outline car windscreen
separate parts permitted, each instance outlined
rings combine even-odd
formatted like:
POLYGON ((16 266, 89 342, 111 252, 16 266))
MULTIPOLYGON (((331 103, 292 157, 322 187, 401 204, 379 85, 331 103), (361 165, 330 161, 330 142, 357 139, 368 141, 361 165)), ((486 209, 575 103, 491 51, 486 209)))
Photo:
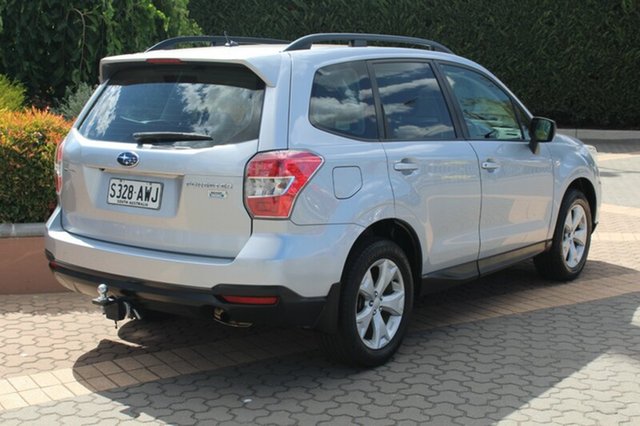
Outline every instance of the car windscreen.
POLYGON ((161 135, 155 140, 166 141, 172 138, 177 142, 207 139, 208 145, 226 144, 250 140, 258 138, 265 83, 244 66, 220 64, 180 64, 176 65, 164 65, 142 66, 121 70, 111 77, 79 128, 81 135, 93 140, 127 142, 143 142, 142 138, 154 141, 153 135, 161 135))

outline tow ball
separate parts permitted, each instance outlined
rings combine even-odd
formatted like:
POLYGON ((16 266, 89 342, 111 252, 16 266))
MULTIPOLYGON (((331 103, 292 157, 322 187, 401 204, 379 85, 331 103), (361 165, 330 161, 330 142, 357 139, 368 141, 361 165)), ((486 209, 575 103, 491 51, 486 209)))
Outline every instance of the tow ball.
POLYGON ((96 305, 101 306, 106 318, 114 321, 116 330, 117 328, 118 322, 128 318, 142 319, 142 317, 138 310, 132 306, 131 302, 124 297, 120 297, 108 296, 108 286, 103 283, 98 286, 99 297, 92 299, 92 303, 96 305))

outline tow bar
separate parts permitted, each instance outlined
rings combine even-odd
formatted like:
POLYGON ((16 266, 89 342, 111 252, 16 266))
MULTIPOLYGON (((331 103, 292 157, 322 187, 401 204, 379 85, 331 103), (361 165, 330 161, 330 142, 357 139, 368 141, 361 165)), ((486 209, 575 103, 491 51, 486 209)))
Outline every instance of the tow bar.
POLYGON ((142 320, 142 316, 125 297, 118 297, 108 296, 108 286, 103 283, 98 286, 99 297, 92 299, 92 303, 102 307, 103 312, 106 316, 106 318, 114 321, 116 330, 117 328, 118 322, 128 318, 142 320))

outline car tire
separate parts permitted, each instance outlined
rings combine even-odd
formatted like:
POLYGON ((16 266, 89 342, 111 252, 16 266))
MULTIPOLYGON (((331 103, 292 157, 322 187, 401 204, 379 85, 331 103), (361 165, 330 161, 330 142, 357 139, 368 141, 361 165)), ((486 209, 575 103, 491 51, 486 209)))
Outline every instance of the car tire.
POLYGON ((534 263, 539 273, 545 278, 557 281, 571 281, 578 277, 585 266, 591 242, 592 220, 590 205, 582 192, 572 189, 564 197, 560 210, 554 233, 550 250, 535 257, 534 263))
POLYGON ((372 239, 356 248, 355 255, 349 258, 343 274, 337 331, 330 334, 322 334, 321 344, 332 360, 351 365, 371 367, 383 364, 392 356, 400 345, 406 331, 413 304, 413 280, 407 256, 401 248, 393 242, 385 239, 372 239))

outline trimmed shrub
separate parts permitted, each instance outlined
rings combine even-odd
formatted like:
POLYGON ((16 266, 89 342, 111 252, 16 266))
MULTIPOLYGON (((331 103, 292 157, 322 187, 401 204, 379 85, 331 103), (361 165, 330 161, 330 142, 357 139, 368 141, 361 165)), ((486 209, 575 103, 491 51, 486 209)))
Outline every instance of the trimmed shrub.
POLYGON ((0 74, 0 110, 5 110, 16 111, 22 109, 24 104, 24 99, 25 89, 23 85, 17 82, 12 82, 9 78, 4 75, 0 74))
POLYGON ((56 146, 63 139, 72 125, 63 118, 45 111, 31 109, 21 112, 0 111, 0 179, 0 223, 6 222, 15 223, 41 222, 46 220, 56 202, 54 178, 54 158, 56 146))
POLYGON ((534 113, 554 118, 564 125, 640 128, 640 86, 637 82, 640 65, 640 2, 633 0, 587 0, 578 2, 550 0, 476 0, 321 0, 237 0, 233 2, 205 0, 191 0, 189 8, 192 16, 206 33, 272 37, 292 40, 303 35, 316 32, 362 32, 396 34, 421 37, 442 42, 458 54, 483 64, 503 80, 534 113))

